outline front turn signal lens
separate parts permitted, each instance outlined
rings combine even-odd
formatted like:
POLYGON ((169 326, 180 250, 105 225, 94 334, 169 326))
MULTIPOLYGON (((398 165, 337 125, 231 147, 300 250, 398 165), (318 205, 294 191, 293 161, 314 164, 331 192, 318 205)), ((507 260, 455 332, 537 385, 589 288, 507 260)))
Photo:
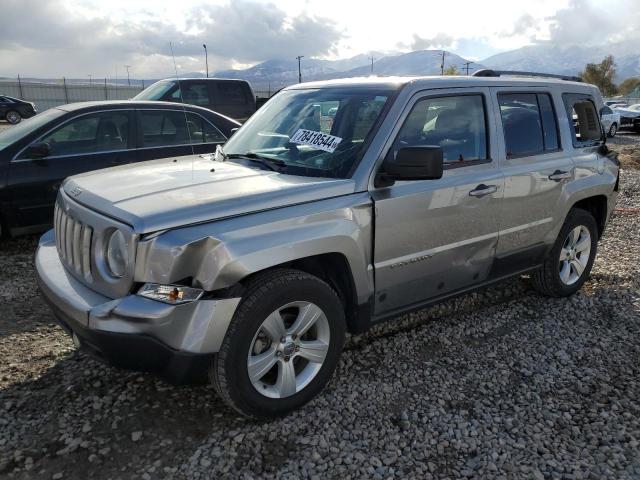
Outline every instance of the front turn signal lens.
POLYGON ((181 304, 196 301, 201 298, 204 293, 203 290, 195 288, 176 285, 163 285, 148 283, 142 286, 137 293, 140 296, 170 304, 181 304))

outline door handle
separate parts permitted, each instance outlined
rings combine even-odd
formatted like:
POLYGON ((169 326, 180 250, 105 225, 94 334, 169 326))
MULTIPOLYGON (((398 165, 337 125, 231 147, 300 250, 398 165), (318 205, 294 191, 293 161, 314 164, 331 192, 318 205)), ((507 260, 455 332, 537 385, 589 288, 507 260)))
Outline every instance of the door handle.
POLYGON ((475 189, 470 191, 468 195, 475 197, 482 197, 496 192, 498 188, 497 187, 496 185, 491 185, 479 184, 475 189))
POLYGON ((548 179, 558 182, 564 179, 572 178, 570 177, 572 176, 571 172, 556 170, 553 174, 549 175, 548 179))

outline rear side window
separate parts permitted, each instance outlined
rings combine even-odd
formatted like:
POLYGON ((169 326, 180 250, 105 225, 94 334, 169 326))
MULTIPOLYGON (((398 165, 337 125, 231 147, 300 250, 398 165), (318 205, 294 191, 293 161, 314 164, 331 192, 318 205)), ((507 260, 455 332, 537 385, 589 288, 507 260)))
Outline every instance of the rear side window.
POLYGON ((559 145, 556 115, 549 94, 527 93, 514 93, 512 94, 499 94, 498 97, 501 113, 507 158, 513 158, 534 155, 559 150, 559 145))
POLYGON ((567 114, 572 132, 573 142, 574 147, 579 148, 598 145, 603 138, 603 131, 600 124, 599 117, 595 104, 590 96, 577 94, 563 94, 563 98, 565 105, 567 114))
POLYGON ((612 109, 607 106, 606 106, 601 109, 601 114, 604 115, 609 115, 613 114, 613 113, 612 109))
POLYGON ((230 82, 224 81, 216 84, 217 94, 216 100, 216 105, 246 105, 249 101, 247 89, 245 84, 241 82, 230 82))
POLYGON ((142 131, 142 148, 184 145, 191 143, 211 143, 222 142, 226 139, 220 131, 198 115, 188 112, 169 110, 141 110, 139 114, 142 131))

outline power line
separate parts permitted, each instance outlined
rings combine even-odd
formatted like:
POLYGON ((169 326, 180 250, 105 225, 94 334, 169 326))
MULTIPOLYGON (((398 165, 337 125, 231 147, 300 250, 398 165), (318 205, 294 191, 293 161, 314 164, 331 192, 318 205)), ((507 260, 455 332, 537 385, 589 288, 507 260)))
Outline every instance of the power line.
POLYGON ((299 83, 302 83, 301 66, 301 59, 305 57, 302 54, 301 56, 297 56, 296 58, 298 61, 299 79, 299 83))

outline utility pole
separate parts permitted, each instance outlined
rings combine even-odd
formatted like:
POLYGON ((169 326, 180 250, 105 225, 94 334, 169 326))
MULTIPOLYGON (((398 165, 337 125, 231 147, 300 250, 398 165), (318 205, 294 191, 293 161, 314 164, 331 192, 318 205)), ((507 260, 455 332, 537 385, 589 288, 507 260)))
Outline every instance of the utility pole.
POLYGON ((303 56, 297 56, 296 58, 298 61, 299 79, 299 83, 302 83, 301 66, 301 59, 305 57, 303 56))
POLYGON ((208 61, 208 55, 207 48, 206 44, 203 44, 203 46, 205 53, 206 72, 206 78, 210 77, 209 76, 208 61))
POLYGON ((441 75, 444 75, 445 56, 446 53, 443 49, 442 53, 441 68, 441 75))
POLYGON ((464 63, 462 67, 465 71, 466 69, 466 74, 468 77, 469 73, 470 65, 475 62, 468 61, 464 63))
POLYGON ((92 75, 90 74, 88 75, 89 79, 89 85, 93 84, 92 83, 92 75))
POLYGON ((130 82, 130 78, 129 69, 132 67, 129 65, 125 65, 125 66, 127 73, 127 78, 128 86, 132 85, 131 84, 130 82))
POLYGON ((375 58, 372 56, 368 58, 371 60, 371 74, 373 75, 374 62, 375 58))

